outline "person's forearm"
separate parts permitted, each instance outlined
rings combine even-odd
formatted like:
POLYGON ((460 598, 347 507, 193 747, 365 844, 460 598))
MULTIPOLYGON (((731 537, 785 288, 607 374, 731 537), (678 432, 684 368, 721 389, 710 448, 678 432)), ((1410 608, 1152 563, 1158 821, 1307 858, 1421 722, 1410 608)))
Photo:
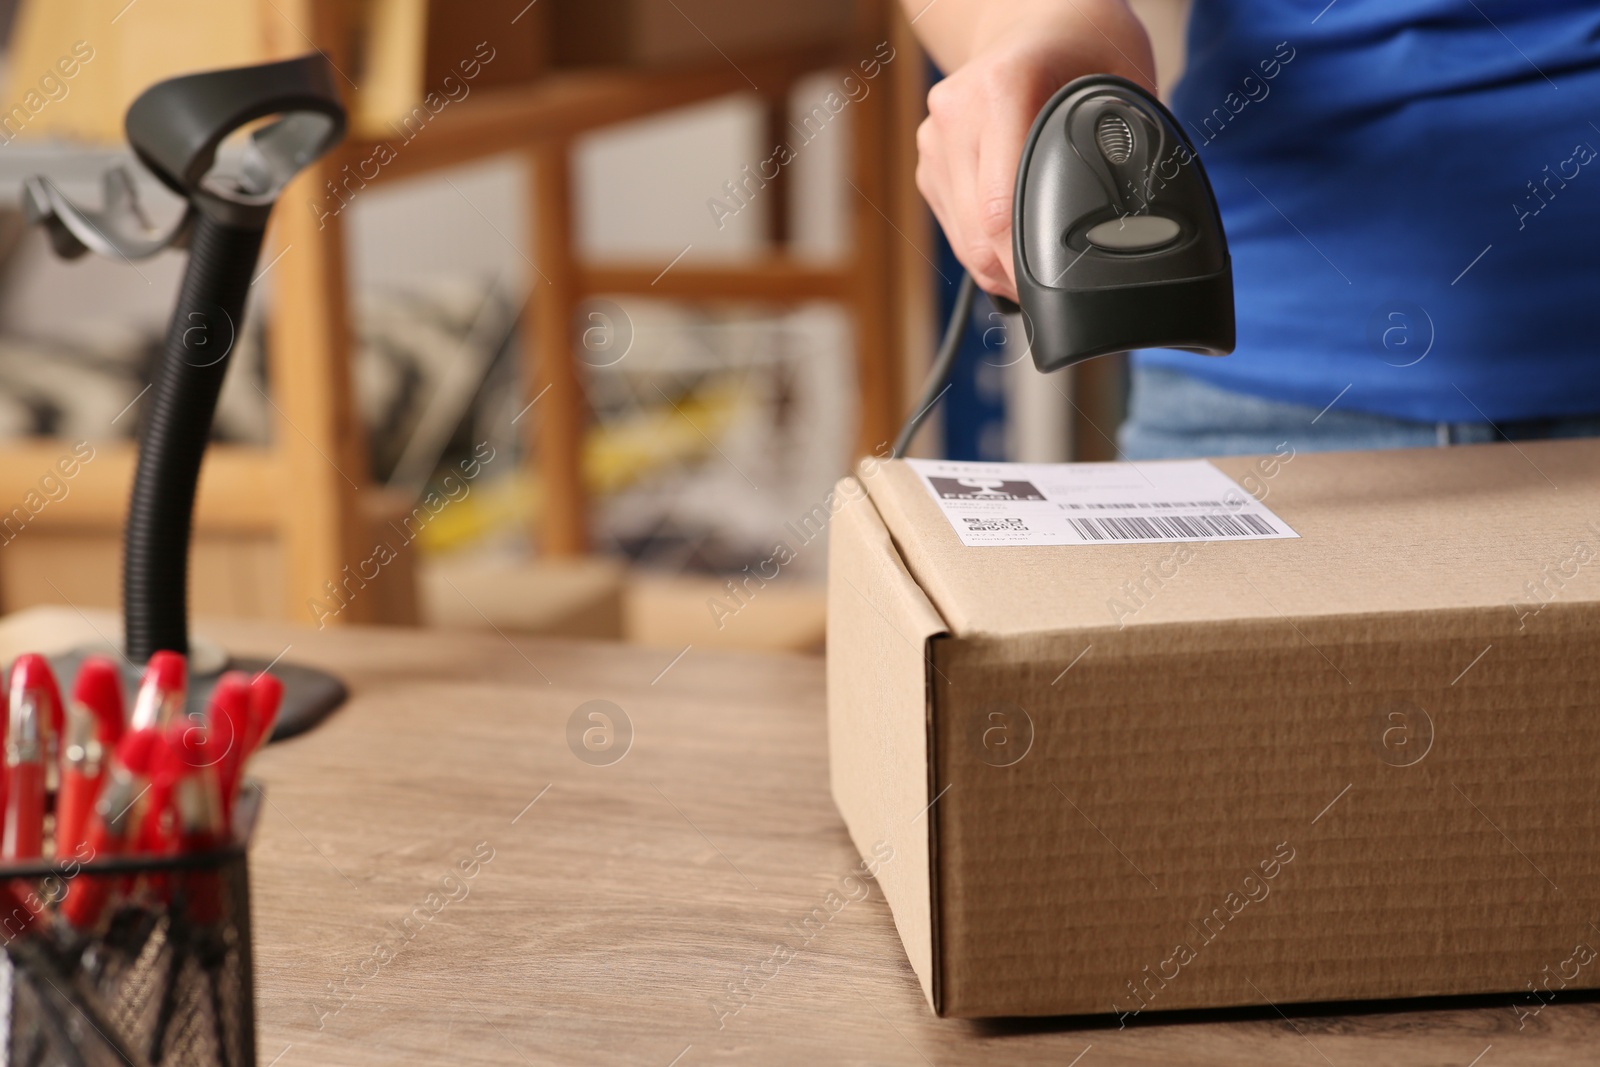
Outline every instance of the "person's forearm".
POLYGON ((947 74, 959 68, 972 56, 1008 36, 1023 34, 1046 38, 1082 33, 1085 24, 1096 25, 1102 12, 1109 17, 1126 13, 1125 0, 931 0, 901 0, 902 7, 913 22, 913 29, 937 65, 947 74))

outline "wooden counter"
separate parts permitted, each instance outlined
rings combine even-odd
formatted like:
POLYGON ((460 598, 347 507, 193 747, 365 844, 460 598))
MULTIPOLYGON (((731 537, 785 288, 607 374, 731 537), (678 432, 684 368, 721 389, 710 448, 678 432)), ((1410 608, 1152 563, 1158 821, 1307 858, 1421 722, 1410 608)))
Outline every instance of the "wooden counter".
MULTIPOLYGON (((1257 1016, 1111 1027, 1056 1020, 984 1024, 936 1019, 927 1008, 878 891, 847 878, 860 862, 827 793, 822 660, 796 656, 664 651, 613 645, 506 640, 492 635, 350 629, 323 632, 235 622, 195 627, 240 652, 336 668, 353 690, 353 701, 315 732, 272 748, 255 765, 269 796, 252 860, 261 1064, 277 1067, 352 1064, 824 1064, 1287 1065, 1518 1065, 1584 1063, 1600 1038, 1600 1005, 1561 996, 1519 1030, 1509 1004, 1284 1018, 1267 1006, 1257 1016), (635 732, 630 751, 608 767, 581 762, 568 743, 568 720, 579 705, 600 698, 624 708, 635 732), (779 940, 800 950, 776 963, 779 940)), ((115 628, 110 616, 40 608, 0 621, 0 655, 59 647, 115 628)))

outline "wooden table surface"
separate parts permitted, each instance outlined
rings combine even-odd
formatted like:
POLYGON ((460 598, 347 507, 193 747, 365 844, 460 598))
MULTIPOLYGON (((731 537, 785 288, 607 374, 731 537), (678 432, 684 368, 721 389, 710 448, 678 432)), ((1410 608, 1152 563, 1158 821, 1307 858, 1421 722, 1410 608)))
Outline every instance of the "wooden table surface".
MULTIPOLYGON (((1600 1003, 1557 999, 1520 1029, 1508 1005, 1411 1011, 1142 1022, 1125 1030, 1064 1020, 982 1023, 934 1018, 908 965, 880 893, 849 901, 782 967, 771 963, 775 942, 802 943, 790 926, 820 907, 859 861, 827 792, 822 662, 815 658, 642 649, 409 630, 310 631, 265 624, 213 623, 199 629, 239 652, 335 668, 353 689, 352 701, 315 732, 271 748, 255 764, 269 797, 252 856, 260 1062, 278 1067, 351 1064, 618 1064, 684 1067, 707 1063, 1201 1065, 1516 1065, 1594 1063, 1600 1043, 1600 1003), (568 744, 568 718, 593 698, 620 705, 635 730, 628 754, 606 767, 583 763, 568 744)), ((53 649, 115 630, 108 616, 39 608, 0 621, 0 654, 53 649)))

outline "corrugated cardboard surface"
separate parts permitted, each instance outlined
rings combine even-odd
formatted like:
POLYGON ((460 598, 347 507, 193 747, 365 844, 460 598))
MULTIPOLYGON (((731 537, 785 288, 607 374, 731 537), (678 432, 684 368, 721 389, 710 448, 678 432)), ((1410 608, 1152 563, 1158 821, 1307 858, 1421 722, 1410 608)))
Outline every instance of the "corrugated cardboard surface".
POLYGON ((1216 461, 1301 534, 1300 540, 1202 544, 1175 563, 1175 545, 965 549, 908 467, 888 463, 866 482, 893 544, 836 522, 830 612, 830 706, 836 798, 860 846, 868 808, 903 810, 940 798, 917 825, 931 835, 928 895, 936 920, 928 928, 911 878, 886 891, 925 987, 941 1013, 964 1016, 1109 1012, 1459 993, 1505 993, 1508 1011, 1532 1011, 1551 990, 1600 987, 1600 881, 1600 524, 1600 446, 1586 441, 1216 461), (845 576, 894 572, 902 562, 943 622, 917 625, 850 597, 845 576), (896 752, 893 774, 873 766, 853 737, 896 752), (931 746, 931 781, 909 766, 919 744, 931 746), (1005 723, 1010 754, 996 758, 994 723, 1005 723), (1138 609, 1117 615, 1106 602, 1132 595, 1138 609), (920 674, 906 645, 914 641, 928 658, 920 674))
POLYGON ((829 619, 827 672, 831 785, 853 839, 864 858, 882 854, 881 842, 893 849, 893 858, 880 866, 875 879, 891 904, 896 925, 927 996, 934 998, 934 950, 931 917, 931 840, 928 817, 930 768, 927 725, 926 642, 946 627, 900 563, 886 530, 859 483, 847 478, 835 491, 835 499, 846 502, 833 518, 829 542, 829 619))

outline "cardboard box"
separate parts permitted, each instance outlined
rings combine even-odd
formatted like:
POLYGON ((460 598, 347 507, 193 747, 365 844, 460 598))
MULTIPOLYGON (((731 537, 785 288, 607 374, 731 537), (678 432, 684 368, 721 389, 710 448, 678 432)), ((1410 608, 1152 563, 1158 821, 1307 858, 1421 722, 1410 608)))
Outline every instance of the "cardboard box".
POLYGON ((1455 994, 1498 994, 1522 1024, 1557 992, 1600 984, 1600 656, 1600 442, 1569 441, 1390 452, 1228 458, 1213 461, 1298 533, 1298 539, 1206 543, 965 548, 912 468, 891 461, 837 487, 830 524, 828 692, 832 793, 862 854, 883 856, 877 875, 926 996, 938 1014, 964 1017, 1098 1013, 1455 994))

